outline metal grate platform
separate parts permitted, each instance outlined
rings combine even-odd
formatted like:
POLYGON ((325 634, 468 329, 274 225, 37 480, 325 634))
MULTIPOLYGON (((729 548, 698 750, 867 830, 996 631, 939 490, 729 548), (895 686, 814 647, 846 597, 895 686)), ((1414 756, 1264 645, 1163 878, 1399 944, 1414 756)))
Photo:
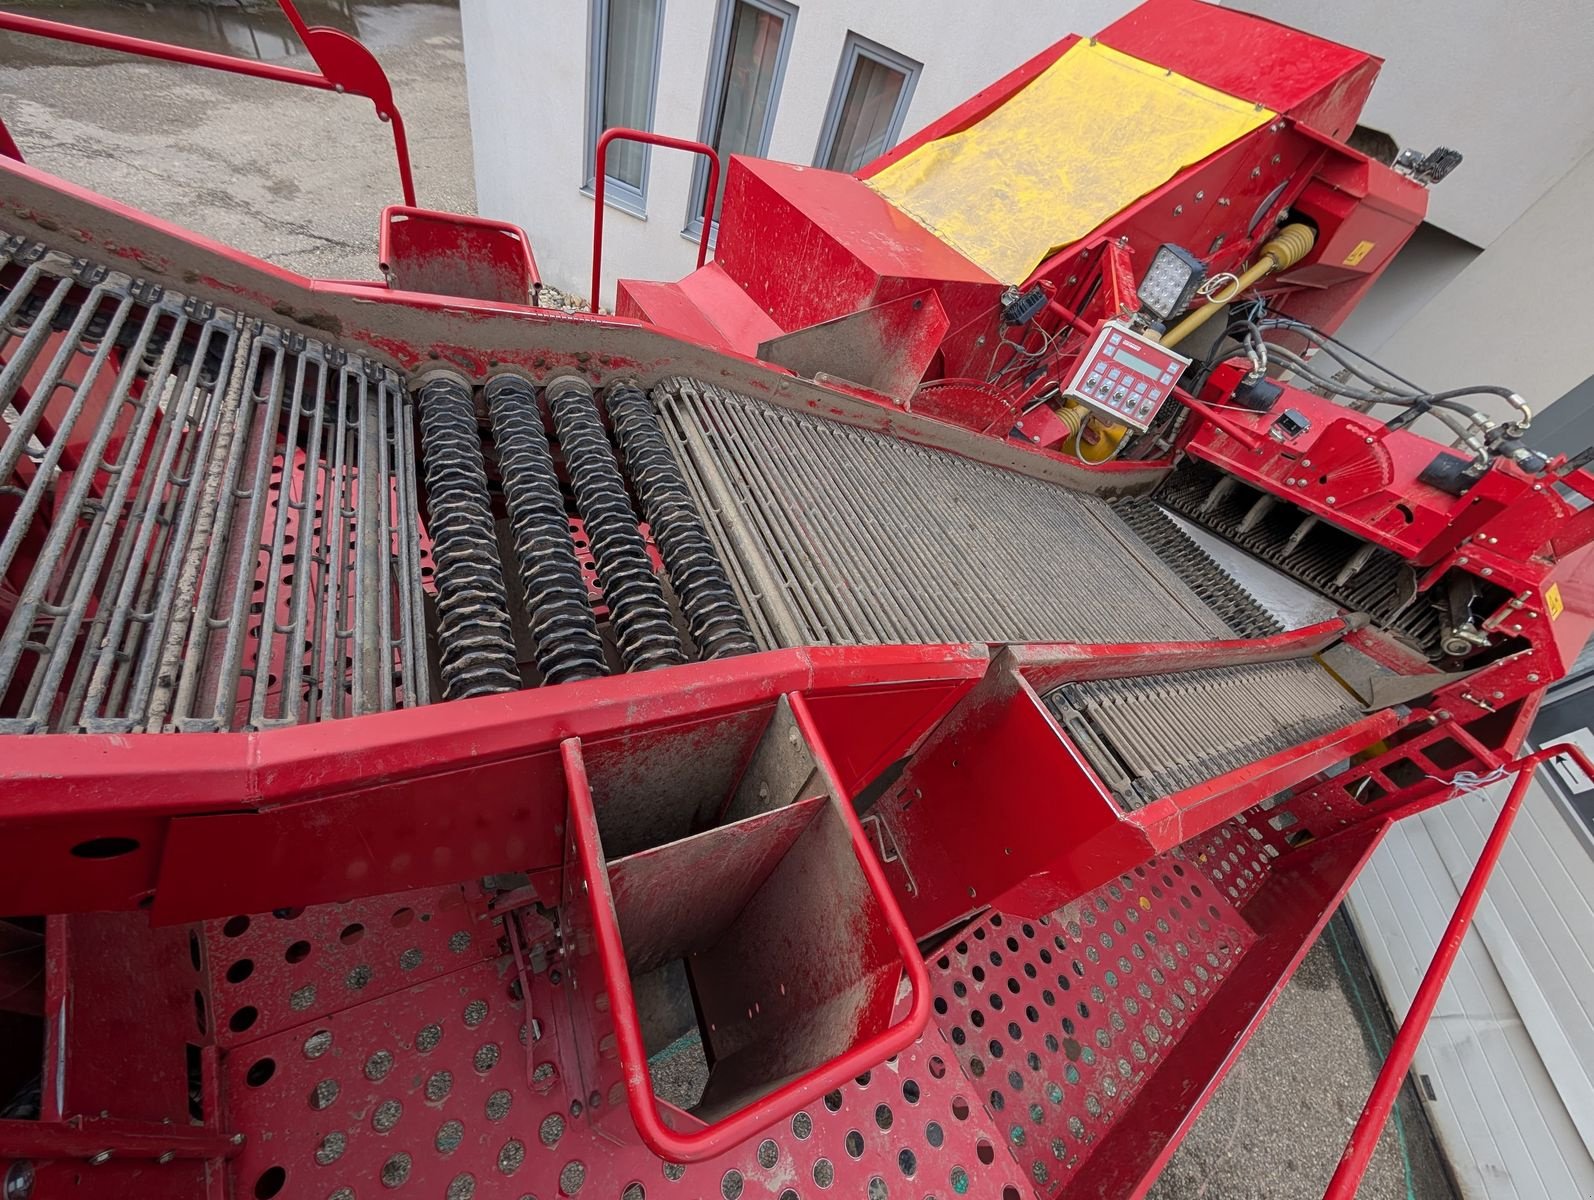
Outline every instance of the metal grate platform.
POLYGON ((1133 532, 1106 500, 877 434, 783 410, 695 380, 674 380, 652 394, 690 485, 764 645, 965 642, 1121 642, 1229 638, 1235 632, 1133 532))
POLYGON ((994 913, 964 931, 931 963, 935 1017, 919 1042, 747 1144, 711 1162, 682 1167, 660 1161, 638 1143, 621 1095, 575 1094, 576 1056, 592 1053, 568 976, 555 967, 533 975, 529 1007, 495 922, 456 888, 208 923, 203 939, 217 1023, 223 1031, 241 1004, 262 1014, 242 1034, 229 1034, 220 1074, 229 1126, 248 1134, 229 1170, 237 1194, 340 1200, 367 1196, 663 1198, 740 1197, 1017 1197, 1051 1193, 1085 1168, 1092 1151, 1229 973, 1255 935, 1203 873, 1177 856, 1153 861, 1057 913, 1032 922, 994 913), (350 971, 364 962, 378 973, 360 990, 349 987, 350 971), (244 980, 228 983, 241 961, 254 964, 244 980))
POLYGON ((0 643, 0 732, 227 730, 305 723, 427 701, 421 573, 409 402, 394 372, 325 343, 13 238, 0 244, 0 404, 7 425, 0 455, 0 571, 7 617, 0 643))
POLYGON ((1267 637, 1284 631, 1284 626, 1163 510, 1154 502, 1142 496, 1115 500, 1113 509, 1145 544, 1187 583, 1238 636, 1249 638, 1267 637))
POLYGON ((1126 810, 1196 785, 1352 723, 1360 714, 1350 694, 1315 659, 1308 658, 1158 675, 1090 681, 1066 685, 1047 695, 1047 702, 1105 784, 1126 810))
MULTIPOLYGON (((1055 1194, 1084 1171, 1095 1148, 1254 941, 1254 933, 1210 880, 1173 856, 1153 860, 1056 913, 1030 922, 994 913, 967 930, 933 965, 937 1023, 995 1127, 992 1134, 1039 1195, 1055 1194)), ((994 1146, 982 1139, 976 1153, 982 1164, 995 1159, 994 1146)))

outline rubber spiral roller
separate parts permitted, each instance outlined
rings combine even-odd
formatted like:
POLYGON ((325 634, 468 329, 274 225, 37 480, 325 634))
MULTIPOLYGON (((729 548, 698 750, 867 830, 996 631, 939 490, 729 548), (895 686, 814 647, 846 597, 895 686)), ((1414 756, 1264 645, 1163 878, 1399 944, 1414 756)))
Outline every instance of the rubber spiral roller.
POLYGON ((537 665, 546 683, 558 683, 606 675, 603 645, 570 533, 570 526, 536 394, 528 382, 512 374, 490 378, 485 389, 522 586, 535 645, 537 665))
POLYGON ((620 654, 627 670, 646 670, 686 662, 684 651, 653 567, 612 448, 605 431, 590 387, 578 378, 563 375, 548 382, 546 393, 570 482, 598 570, 620 654))
POLYGON ((441 375, 426 381, 419 390, 422 459, 426 485, 439 627, 440 669, 447 698, 459 699, 517 690, 521 684, 517 660, 471 388, 461 376, 441 375))

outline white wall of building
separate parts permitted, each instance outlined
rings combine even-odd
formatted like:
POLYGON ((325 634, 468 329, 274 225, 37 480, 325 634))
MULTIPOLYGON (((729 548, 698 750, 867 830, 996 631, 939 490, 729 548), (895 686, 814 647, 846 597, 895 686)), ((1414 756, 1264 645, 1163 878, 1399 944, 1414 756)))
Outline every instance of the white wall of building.
MULTIPOLYGON (((1555 293, 1594 270, 1594 239, 1579 230, 1594 199, 1594 78, 1586 63, 1594 41, 1594 7, 1583 0, 1537 0, 1527 5, 1501 5, 1491 0, 1342 0, 1305 9, 1297 0, 1229 0, 1238 7, 1380 55, 1386 60, 1361 121, 1392 135, 1401 146, 1427 150, 1443 143, 1463 152, 1464 162, 1430 194, 1429 224, 1398 257, 1343 329, 1344 338, 1424 386, 1436 389, 1486 382, 1512 386, 1541 409, 1594 374, 1594 311, 1584 304, 1556 304, 1555 293), (1548 316, 1556 328, 1556 344, 1548 353, 1533 336, 1548 316)), ((1508 408, 1483 399, 1480 409, 1502 416, 1508 408)), ((1448 440, 1442 428, 1432 421, 1418 428, 1448 440)))
MULTIPOLYGON (((1594 152, 1589 153, 1548 190, 1479 255, 1386 338, 1378 357, 1426 387, 1439 389, 1489 381, 1511 386, 1539 408, 1548 405, 1594 374, 1594 307, 1584 297, 1585 282, 1594 278, 1594 241, 1586 226, 1594 196, 1594 152)), ((1505 412, 1498 406, 1484 405, 1485 412, 1505 412)))
MULTIPOLYGON (((577 1, 532 4, 522 0, 461 0, 480 213, 519 224, 529 232, 545 281, 585 297, 589 291, 593 200, 582 193, 588 63, 588 4, 577 1)), ((1068 33, 1093 33, 1133 6, 1129 0, 1083 0, 1037 5, 1011 0, 873 0, 866 4, 800 0, 767 157, 802 164, 813 163, 847 33, 854 32, 924 64, 902 129, 905 137, 1068 33)), ((688 154, 653 151, 645 220, 610 205, 605 221, 603 303, 612 303, 615 278, 677 279, 695 267, 695 244, 683 236, 693 167, 688 154)), ((663 31, 654 132, 697 139, 718 0, 664 0, 663 31)))

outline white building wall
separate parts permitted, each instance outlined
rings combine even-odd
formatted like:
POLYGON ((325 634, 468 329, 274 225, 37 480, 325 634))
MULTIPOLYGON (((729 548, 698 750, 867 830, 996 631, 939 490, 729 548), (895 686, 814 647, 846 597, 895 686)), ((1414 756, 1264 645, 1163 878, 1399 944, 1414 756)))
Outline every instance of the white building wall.
MULTIPOLYGON (((593 201, 583 193, 588 54, 588 4, 579 2, 529 3, 525 0, 461 0, 480 214, 520 224, 530 235, 545 282, 584 297, 589 290, 593 201)), ((1069 32, 1093 33, 1134 6, 1129 0, 1073 0, 1037 5, 1011 0, 874 0, 866 4, 824 0, 800 0, 767 157, 801 164, 813 163, 847 33, 854 32, 924 64, 902 129, 905 137, 1069 32)), ((693 165, 690 155, 655 149, 652 154, 645 220, 610 205, 605 220, 603 304, 612 304, 616 277, 675 280, 695 267, 695 244, 684 236, 693 165)), ((717 0, 664 0, 663 31, 654 132, 698 138, 717 0)))
MULTIPOLYGON (((1428 388, 1439 389, 1485 382, 1510 385, 1536 406, 1545 407, 1594 374, 1594 307, 1582 297, 1587 281, 1594 278, 1594 241, 1586 226, 1594 194, 1594 152, 1575 165, 1478 256, 1387 337, 1379 351, 1380 360, 1428 388)), ((1484 403, 1484 410, 1501 415, 1509 409, 1484 403)))
MULTIPOLYGON (((1554 790, 1535 780, 1417 1052, 1413 1073, 1432 1097, 1429 1116, 1466 1200, 1576 1200, 1594 1195, 1594 966, 1588 944, 1594 924, 1594 863, 1586 830, 1554 790)), ((1385 998, 1397 1019, 1404 1016, 1497 814, 1508 785, 1501 783, 1480 794, 1456 799, 1396 825, 1350 892, 1349 905, 1385 998)))
MULTIPOLYGON (((1345 0, 1304 10, 1297 0, 1228 0, 1232 5, 1380 55, 1386 60, 1361 121, 1391 134, 1401 146, 1427 150, 1443 143, 1464 152, 1463 164, 1430 194, 1429 229, 1402 252, 1343 328, 1344 339, 1424 386, 1436 389, 1486 382, 1514 387, 1539 409, 1594 374, 1594 316, 1584 304, 1555 305, 1556 288, 1588 276, 1594 265, 1594 242, 1578 225, 1594 198, 1594 77, 1586 62, 1594 40, 1594 6, 1583 0, 1537 0, 1527 5, 1501 5, 1492 0, 1345 0), (1551 350, 1532 337, 1551 308, 1558 337, 1551 350)), ((1447 441, 1451 436, 1435 421, 1424 421, 1418 430, 1447 441)), ((1479 408, 1503 416, 1509 407, 1482 399, 1479 408)))

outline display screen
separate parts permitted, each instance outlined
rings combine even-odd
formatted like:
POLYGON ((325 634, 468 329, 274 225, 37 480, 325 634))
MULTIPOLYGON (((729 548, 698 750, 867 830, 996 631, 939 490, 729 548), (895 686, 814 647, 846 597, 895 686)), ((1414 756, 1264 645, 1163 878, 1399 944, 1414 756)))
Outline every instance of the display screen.
POLYGON ((1114 354, 1116 361, 1148 377, 1157 378, 1164 372, 1166 366, 1154 364, 1131 355, 1127 350, 1120 346, 1114 354))

